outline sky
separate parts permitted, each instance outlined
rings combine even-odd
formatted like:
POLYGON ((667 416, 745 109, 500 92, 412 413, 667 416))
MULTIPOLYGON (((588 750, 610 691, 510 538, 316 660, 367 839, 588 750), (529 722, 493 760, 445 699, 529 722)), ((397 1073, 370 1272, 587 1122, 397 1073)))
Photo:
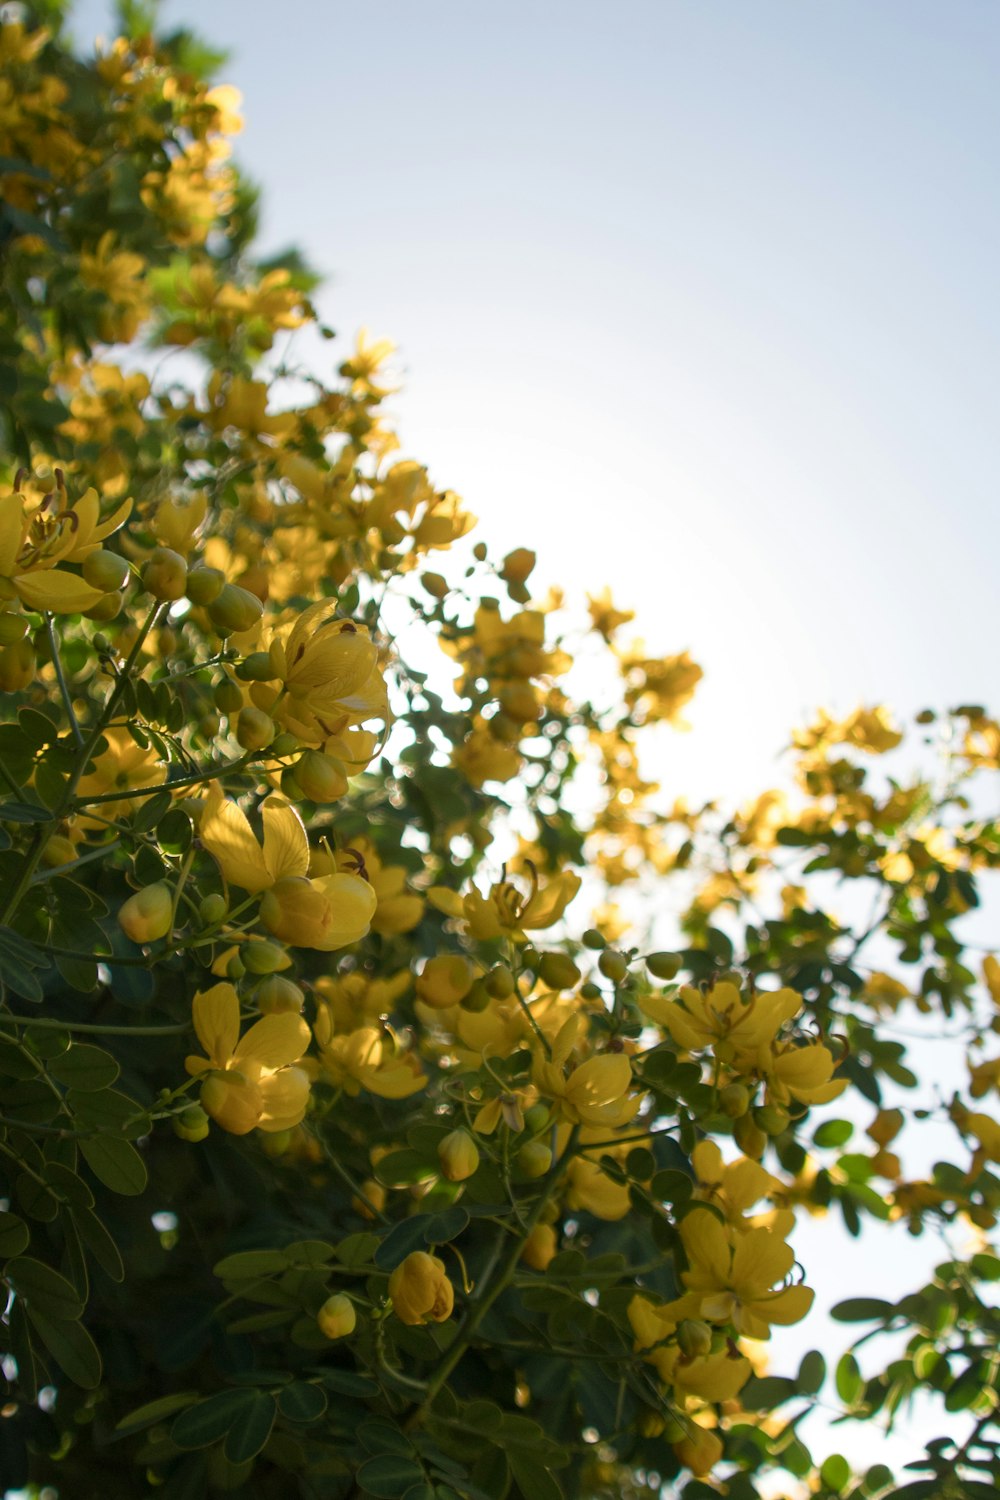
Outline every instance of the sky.
MULTIPOLYGON (((527 543, 539 552, 537 580, 580 592, 610 584, 654 652, 691 649, 707 672, 686 735, 663 739, 652 771, 672 795, 746 797, 772 781, 790 729, 821 703, 845 712, 861 701, 890 701, 902 711, 996 698, 994 581, 1000 542, 997 503, 1000 366, 1000 197, 998 190, 1000 7, 992 0, 837 0, 837 4, 676 0, 509 0, 503 7, 459 0, 384 0, 376 7, 307 0, 167 0, 163 16, 231 49, 222 77, 242 89, 248 120, 236 154, 264 189, 263 248, 297 243, 328 279, 319 308, 348 344, 361 324, 396 340, 405 388, 393 401, 405 449, 468 501, 496 553, 527 543)), ((76 7, 76 36, 112 35, 108 5, 90 0, 76 7)), ((866 1246, 839 1250, 840 1297, 872 1266, 866 1246)), ((892 1289, 916 1252, 900 1245, 882 1271, 892 1289)), ((811 1252, 822 1256, 830 1235, 805 1226, 811 1252)), ((894 1454, 876 1437, 869 1461, 894 1454)))

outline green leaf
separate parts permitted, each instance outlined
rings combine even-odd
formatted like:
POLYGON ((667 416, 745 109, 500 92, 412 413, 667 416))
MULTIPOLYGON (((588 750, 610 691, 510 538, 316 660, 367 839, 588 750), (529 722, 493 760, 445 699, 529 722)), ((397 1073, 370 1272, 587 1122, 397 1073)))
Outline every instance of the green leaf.
POLYGON ((859 1366, 856 1360, 852 1354, 846 1353, 841 1358, 836 1368, 835 1383, 837 1393, 846 1404, 851 1405, 855 1402, 861 1391, 863 1382, 859 1366))
POLYGON ((424 1472, 420 1465, 410 1460, 391 1454, 370 1459, 359 1468, 356 1481, 364 1491, 380 1500, 397 1500, 409 1487, 424 1482, 424 1472))
POLYGON ((425 1229, 427 1225, 435 1216, 427 1214, 418 1214, 395 1225, 378 1247, 374 1256, 374 1263, 382 1270, 392 1271, 413 1251, 422 1249, 426 1246, 425 1229))
POLYGON ((179 1448, 190 1449, 202 1448, 225 1437, 241 1411, 253 1403, 257 1392, 245 1389, 226 1389, 187 1407, 174 1421, 171 1431, 172 1440, 179 1448))
POLYGON ((30 1302, 27 1307, 28 1315, 46 1348, 69 1378, 76 1384, 86 1389, 94 1389, 100 1384, 102 1369, 100 1354, 88 1331, 76 1320, 48 1319, 30 1302))
POLYGON ((52 1319, 75 1319, 82 1314, 84 1304, 71 1282, 49 1266, 31 1257, 16 1257, 7 1263, 4 1274, 18 1295, 32 1309, 38 1310, 52 1319))
POLYGON ((830 1315, 834 1320, 842 1322, 852 1322, 874 1320, 882 1321, 894 1315, 896 1311, 894 1304, 875 1298, 852 1298, 839 1303, 832 1308, 830 1315))
POLYGON ((68 1050, 48 1063, 48 1073, 65 1086, 86 1092, 96 1092, 109 1087, 115 1082, 120 1073, 120 1067, 114 1057, 102 1048, 90 1044, 74 1042, 68 1050))
POLYGON ((374 1175, 377 1181, 386 1186, 393 1187, 411 1185, 435 1176, 439 1169, 437 1162, 431 1162, 427 1154, 407 1148, 387 1153, 374 1167, 374 1175))
POLYGON ((224 1446, 225 1457, 233 1464, 245 1463, 257 1455, 265 1445, 271 1432, 278 1407, 273 1397, 263 1391, 251 1391, 249 1402, 240 1409, 227 1434, 224 1446))
POLYGON ((854 1132, 854 1125, 849 1121, 841 1119, 834 1119, 822 1123, 813 1134, 813 1143, 819 1147, 838 1147, 846 1143, 854 1132))
POLYGON ((117 1138, 122 1137, 126 1140, 134 1140, 148 1133, 153 1128, 150 1116, 137 1101, 110 1087, 95 1092, 73 1088, 66 1095, 65 1102, 76 1117, 81 1128, 107 1132, 117 1138))
POLYGON ((413 1453, 413 1446, 408 1437, 393 1422, 375 1419, 362 1422, 357 1430, 357 1437, 367 1452, 373 1455, 390 1454, 401 1457, 410 1457, 413 1453))
POLYGON ((343 1395, 361 1397, 370 1397, 378 1394, 379 1387, 374 1380, 367 1376, 353 1371, 333 1368, 324 1368, 321 1373, 322 1382, 329 1389, 343 1395))
POLYGON ((424 1241, 429 1246, 447 1243, 457 1238, 467 1227, 470 1221, 470 1217, 466 1209, 458 1204, 430 1216, 424 1227, 424 1241))
POLYGON ((357 1269, 372 1262, 379 1247, 378 1237, 368 1231, 349 1235, 337 1244, 334 1251, 337 1260, 350 1269, 357 1269))
POLYGON ((291 1421, 302 1423, 310 1423, 319 1420, 326 1411, 328 1403, 326 1394, 319 1386, 305 1382, 294 1382, 281 1390, 278 1397, 278 1405, 282 1416, 291 1421))
POLYGON ((138 1407, 119 1421, 114 1429, 116 1436, 125 1437, 159 1423, 197 1401, 197 1393, 175 1393, 162 1397, 138 1407))
POLYGON ((560 1486, 549 1470, 521 1450, 510 1450, 507 1454, 507 1459, 515 1481, 525 1496, 530 1496, 530 1500, 563 1500, 563 1494, 560 1486))
POLYGON ((30 1232, 27 1225, 16 1213, 0 1212, 0 1259, 20 1256, 30 1243, 30 1232))
POLYGON ((799 1392, 805 1395, 814 1395, 821 1389, 826 1373, 826 1362, 824 1356, 818 1351, 813 1350, 805 1354, 802 1359, 797 1373, 796 1382, 799 1392))
POLYGON ((836 1491, 840 1491, 845 1488, 851 1478, 851 1468, 846 1458, 839 1454, 832 1454, 823 1463, 820 1470, 820 1476, 822 1481, 827 1487, 836 1491))
POLYGON ((148 1176, 142 1157, 128 1141, 107 1134, 81 1140, 80 1145, 81 1152, 94 1175, 110 1190, 124 1196, 135 1196, 141 1194, 147 1186, 148 1176))
POLYGON ((123 1261, 115 1241, 101 1220, 87 1208, 74 1208, 72 1216, 84 1245, 101 1268, 112 1280, 119 1283, 123 1281, 125 1273, 123 1261))
POLYGON ((751 1379, 740 1393, 741 1404, 747 1411, 771 1410, 797 1394, 796 1383, 788 1378, 776 1376, 751 1377, 751 1379))
POLYGON ((285 1271, 289 1268, 289 1259, 284 1251, 265 1249, 235 1253, 217 1262, 212 1271, 220 1279, 234 1281, 246 1280, 250 1281, 285 1271))

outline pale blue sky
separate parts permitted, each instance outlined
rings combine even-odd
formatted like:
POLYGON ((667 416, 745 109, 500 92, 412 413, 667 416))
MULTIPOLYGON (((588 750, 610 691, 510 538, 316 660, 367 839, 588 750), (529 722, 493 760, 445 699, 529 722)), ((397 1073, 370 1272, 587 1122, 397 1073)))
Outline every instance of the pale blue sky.
MULTIPOLYGON (((997 698, 996 617, 1000 258, 1000 6, 993 0, 828 0, 604 1, 383 0, 377 7, 306 0, 173 0, 163 11, 233 50, 224 77, 243 90, 248 121, 237 155, 265 188, 264 246, 297 242, 330 278, 320 308, 348 341, 361 323, 398 341, 407 387, 393 402, 406 447, 478 512, 490 544, 537 546, 540 580, 583 590, 610 582, 655 649, 692 649, 708 673, 687 736, 671 738, 655 768, 669 794, 746 796, 770 780, 789 727, 822 701, 845 711, 863 697, 903 708, 997 698)), ((849 1294, 870 1259, 870 1241, 845 1250, 824 1226, 803 1225, 803 1260, 824 1263, 822 1304, 849 1294)), ((898 1230, 883 1268, 890 1290, 932 1251, 898 1230)), ((914 1440, 851 1433, 842 1439, 856 1457, 910 1457, 914 1440)), ((110 34, 109 7, 91 0, 77 8, 76 35, 110 34)), ((828 1336, 817 1321, 786 1336, 787 1352, 828 1336)))
MULTIPOLYGON (((995 695, 993 583, 997 550, 1000 212, 998 206, 1000 7, 988 0, 693 3, 386 1, 376 8, 330 3, 167 0, 164 19, 194 25, 233 50, 225 76, 244 91, 248 121, 238 154, 265 189, 264 242, 271 249, 295 240, 330 278, 321 309, 346 339, 363 323, 398 341, 407 388, 394 402, 407 448, 463 495, 501 545, 537 544, 540 580, 595 587, 609 580, 625 602, 636 602, 651 647, 693 648, 709 674, 692 719, 702 734, 674 743, 661 770, 678 790, 748 792, 767 778, 789 725, 817 702, 885 698, 907 707, 995 695)), ((108 30, 108 6, 89 0, 76 11, 80 38, 108 30)))

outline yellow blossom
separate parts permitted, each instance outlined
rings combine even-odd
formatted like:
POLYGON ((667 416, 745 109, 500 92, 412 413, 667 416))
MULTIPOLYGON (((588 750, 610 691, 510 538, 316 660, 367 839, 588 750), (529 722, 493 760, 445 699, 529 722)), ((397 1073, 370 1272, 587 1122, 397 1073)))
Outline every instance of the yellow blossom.
POLYGON ((682 1221, 680 1234, 690 1267, 680 1277, 687 1291, 679 1301, 669 1305, 672 1316, 701 1318, 714 1323, 731 1324, 739 1334, 756 1339, 769 1339, 771 1323, 783 1325, 799 1322, 807 1313, 815 1296, 812 1290, 802 1285, 782 1286, 795 1263, 792 1248, 767 1228, 754 1228, 732 1239, 716 1216, 707 1209, 695 1208, 682 1221))
POLYGON ((408 1097, 425 1086, 427 1079, 413 1053, 398 1050, 391 1036, 376 1026, 364 1026, 343 1034, 336 1034, 333 1006, 322 999, 317 1008, 314 1030, 322 1069, 335 1086, 344 1088, 349 1095, 356 1095, 363 1089, 380 1097, 396 1099, 408 1097))
POLYGON ((390 1274, 388 1288, 394 1312, 401 1321, 409 1325, 421 1325, 429 1321, 443 1322, 451 1315, 454 1303, 454 1289, 446 1274, 443 1262, 438 1258, 422 1251, 414 1251, 390 1274))
POLYGON ((536 1052, 531 1079, 541 1095, 553 1101, 561 1117, 572 1124, 616 1127, 635 1115, 639 1100, 628 1097, 632 1082, 631 1063, 623 1053, 606 1053, 591 1057, 566 1071, 580 1029, 581 1019, 577 1013, 565 1022, 552 1045, 550 1058, 540 1051, 536 1052))
POLYGON ((236 992, 231 984, 221 983, 195 995, 193 1006, 193 1027, 207 1056, 188 1056, 185 1065, 190 1076, 202 1077, 201 1106, 226 1131, 241 1136, 255 1127, 267 1132, 281 1132, 299 1123, 304 1115, 310 1090, 307 1073, 297 1066, 310 1042, 309 1028, 299 1015, 289 1012, 264 1016, 239 1038, 240 1010, 236 992))

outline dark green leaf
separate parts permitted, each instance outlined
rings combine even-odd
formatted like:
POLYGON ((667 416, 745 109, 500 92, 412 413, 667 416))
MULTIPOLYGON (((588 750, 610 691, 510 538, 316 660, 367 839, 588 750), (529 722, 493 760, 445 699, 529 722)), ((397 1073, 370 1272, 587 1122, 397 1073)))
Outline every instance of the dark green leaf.
POLYGON ((866 1321, 876 1319, 882 1321, 892 1316, 896 1310, 894 1305, 881 1299, 871 1298, 852 1298, 839 1303, 832 1308, 830 1316, 837 1321, 844 1322, 866 1321))
POLYGON ((382 1500, 397 1500, 409 1487, 423 1482, 424 1474, 420 1465, 402 1457, 388 1455, 371 1458, 358 1469, 357 1482, 365 1492, 382 1500))
POLYGON ((317 1385, 304 1382, 294 1382, 281 1390, 278 1397, 278 1405, 282 1416, 291 1421, 303 1423, 310 1423, 318 1420, 326 1411, 328 1402, 325 1392, 317 1385))
POLYGON ((97 1215, 85 1208, 73 1209, 73 1218, 83 1243, 102 1270, 115 1282, 121 1282, 124 1278, 124 1264, 116 1242, 97 1215))
POLYGON ((142 1157, 128 1141, 107 1134, 83 1139, 80 1143, 81 1152, 94 1175, 110 1190, 124 1196, 134 1196, 143 1192, 147 1184, 148 1176, 142 1157))
POLYGON ((86 1389, 95 1389, 100 1383, 102 1369, 100 1353, 88 1332, 79 1321, 50 1319, 45 1316, 30 1302, 27 1308, 28 1315, 46 1348, 68 1377, 76 1384, 86 1389))
POLYGON ((30 1232, 26 1223, 15 1214, 4 1211, 0 1213, 0 1260, 20 1256, 30 1243, 30 1232))
POLYGON ((284 1251, 264 1249, 241 1252, 228 1256, 216 1263, 212 1272, 221 1279, 233 1281, 254 1280, 288 1270, 290 1260, 284 1251))
POLYGON ((110 1087, 120 1075, 120 1067, 113 1056, 100 1047, 85 1043, 74 1042, 68 1050, 48 1063, 48 1073, 58 1081, 68 1087, 87 1092, 94 1092, 110 1087))
POLYGON ((138 1407, 119 1421, 115 1428, 116 1435, 124 1437, 161 1422, 198 1400, 196 1393, 175 1393, 157 1399, 138 1407))
POLYGON ((552 1474, 534 1458, 526 1454, 521 1450, 512 1450, 507 1453, 507 1459, 515 1481, 526 1497, 530 1496, 530 1500, 564 1500, 561 1488, 552 1474))
POLYGON ((227 1433, 224 1446, 225 1457, 233 1464, 244 1463, 256 1456, 267 1441, 274 1423, 277 1408, 275 1400, 271 1395, 259 1390, 249 1392, 250 1401, 239 1410, 227 1433))
POLYGON ((5 1266, 5 1275, 18 1295, 32 1308, 53 1319, 74 1319, 81 1315, 84 1305, 72 1283, 49 1266, 31 1257, 15 1257, 5 1266))
POLYGON ((194 1449, 204 1447, 226 1436, 241 1410, 252 1406, 257 1393, 247 1389, 227 1389, 187 1407, 174 1421, 171 1431, 171 1439, 179 1448, 194 1449))

